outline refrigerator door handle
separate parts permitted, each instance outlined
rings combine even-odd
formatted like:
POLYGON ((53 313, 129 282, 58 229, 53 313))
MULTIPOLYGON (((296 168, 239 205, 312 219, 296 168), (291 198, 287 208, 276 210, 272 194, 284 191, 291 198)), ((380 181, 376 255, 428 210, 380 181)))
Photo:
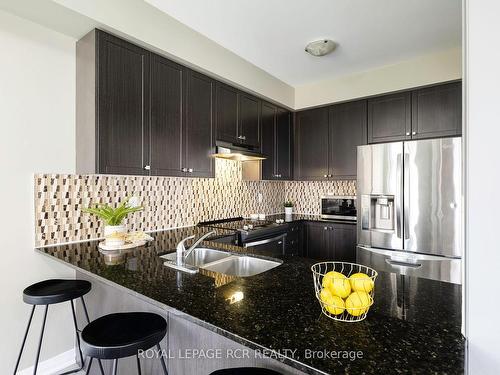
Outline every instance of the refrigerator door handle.
MULTIPOLYGON (((409 205, 410 183, 410 178, 409 153, 405 152, 404 155, 403 167, 404 173, 403 179, 404 183, 404 195, 403 199, 404 205, 403 211, 404 211, 403 219, 404 227, 404 239, 406 240, 410 238, 409 221, 409 215, 410 209, 409 205)), ((404 247, 406 248, 406 243, 404 247)))
POLYGON ((389 259, 385 259, 386 263, 392 266, 403 267, 407 267, 416 269, 422 267, 422 264, 418 263, 410 263, 399 261, 389 259))
POLYGON ((395 203, 396 217, 396 234, 398 238, 402 238, 402 234, 401 231, 402 227, 401 220, 401 196, 402 174, 402 170, 403 166, 402 165, 403 161, 402 158, 402 154, 397 154, 396 177, 397 182, 396 191, 395 203))

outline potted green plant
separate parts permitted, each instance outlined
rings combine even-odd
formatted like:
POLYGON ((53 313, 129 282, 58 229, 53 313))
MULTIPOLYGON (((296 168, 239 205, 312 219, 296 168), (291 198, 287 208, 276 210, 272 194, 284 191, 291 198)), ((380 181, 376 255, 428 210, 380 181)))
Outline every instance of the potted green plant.
POLYGON ((293 202, 289 201, 285 201, 284 204, 285 211, 285 215, 292 215, 293 211, 293 202))
POLYGON ((125 242, 126 227, 122 223, 126 216, 132 213, 140 211, 145 208, 141 205, 129 203, 129 197, 115 208, 112 207, 106 204, 99 204, 94 207, 84 208, 81 210, 84 212, 95 215, 104 221, 105 225, 104 230, 104 234, 106 241, 106 245, 115 246, 122 246, 125 242))

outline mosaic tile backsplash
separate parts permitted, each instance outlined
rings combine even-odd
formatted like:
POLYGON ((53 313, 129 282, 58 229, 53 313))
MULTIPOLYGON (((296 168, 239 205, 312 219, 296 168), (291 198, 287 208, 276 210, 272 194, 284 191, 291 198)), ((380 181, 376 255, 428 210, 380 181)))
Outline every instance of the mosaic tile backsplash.
POLYGON ((324 194, 355 195, 355 181, 321 181, 309 182, 289 181, 242 181, 241 163, 228 160, 216 159, 216 170, 214 179, 204 178, 92 175, 38 174, 34 176, 35 191, 35 245, 40 246, 91 239, 101 238, 103 225, 97 217, 81 212, 82 208, 102 203, 115 204, 127 197, 137 196, 145 208, 144 211, 132 214, 124 222, 130 230, 155 230, 192 225, 201 221, 239 216, 247 216, 251 213, 278 213, 283 211, 282 203, 286 200, 295 202, 295 213, 319 214, 320 208, 319 197, 324 194), (259 203, 259 192, 263 198, 259 203))

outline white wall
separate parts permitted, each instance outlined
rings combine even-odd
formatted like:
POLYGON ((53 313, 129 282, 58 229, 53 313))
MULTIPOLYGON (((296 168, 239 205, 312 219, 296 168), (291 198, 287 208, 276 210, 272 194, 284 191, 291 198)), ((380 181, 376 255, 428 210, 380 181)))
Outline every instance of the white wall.
MULTIPOLYGON (((0 374, 12 373, 30 310, 29 306, 22 302, 22 290, 31 283, 54 277, 74 278, 74 272, 34 252, 33 248, 34 240, 33 172, 51 172, 70 173, 75 171, 75 40, 71 38, 0 11, 0 45, 2 49, 0 61, 0 125, 1 129, 0 146, 0 195, 2 210, 0 217, 0 235, 2 239, 0 269, 0 293, 2 300, 0 311, 0 374)), ((42 359, 51 357, 73 347, 71 310, 69 305, 63 304, 50 308, 42 352, 42 359)), ((35 341, 39 334, 42 312, 42 307, 33 323, 33 328, 21 368, 31 366, 35 356, 35 341)))
POLYGON ((500 369, 500 326, 498 320, 498 313, 500 309, 499 283, 500 279, 500 244, 498 236, 500 225, 500 154, 499 150, 500 130, 500 51, 496 46, 500 32, 499 16, 500 12, 500 3, 496 0, 466 0, 468 24, 466 32, 467 50, 466 58, 467 118, 466 136, 467 144, 467 163, 466 194, 467 208, 466 219, 467 261, 467 315, 466 330, 469 342, 469 373, 475 375, 499 374, 500 369))
POLYGON ((394 91, 462 78, 462 56, 460 47, 452 49, 418 57, 398 63, 381 67, 367 71, 331 79, 326 79, 318 82, 301 85, 295 88, 295 108, 299 109, 343 101, 394 91))

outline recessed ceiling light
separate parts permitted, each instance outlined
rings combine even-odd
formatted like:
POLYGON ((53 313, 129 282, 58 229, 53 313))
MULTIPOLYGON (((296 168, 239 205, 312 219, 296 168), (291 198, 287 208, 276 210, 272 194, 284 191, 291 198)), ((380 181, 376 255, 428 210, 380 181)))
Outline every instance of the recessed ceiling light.
POLYGON ((311 55, 319 57, 324 56, 334 51, 337 45, 334 41, 327 39, 323 39, 315 41, 314 41, 307 44, 305 48, 305 51, 311 55))

